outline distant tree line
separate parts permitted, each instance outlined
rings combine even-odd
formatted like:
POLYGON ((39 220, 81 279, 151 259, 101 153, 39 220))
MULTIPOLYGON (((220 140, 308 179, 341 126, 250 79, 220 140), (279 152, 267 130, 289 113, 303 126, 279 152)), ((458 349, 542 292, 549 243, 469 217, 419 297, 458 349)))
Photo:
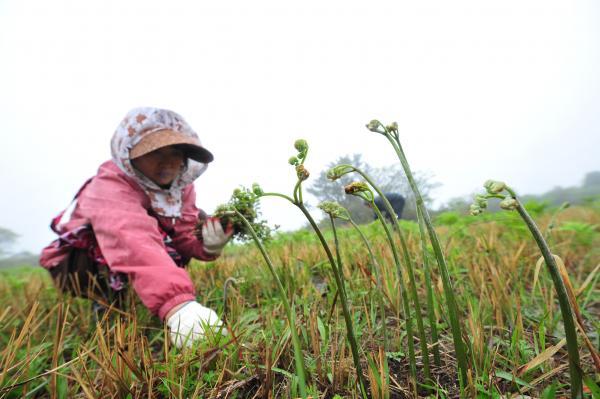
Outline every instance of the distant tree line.
POLYGON ((14 232, 9 229, 0 226, 0 268, 4 268, 18 266, 33 265, 37 265, 38 261, 38 256, 29 252, 11 253, 11 249, 19 236, 14 232))
POLYGON ((10 248, 15 242, 18 236, 17 234, 10 230, 4 227, 0 227, 0 258, 6 257, 9 252, 10 248))
MULTIPOLYGON (((593 171, 586 174, 580 186, 564 187, 556 187, 545 193, 537 195, 522 195, 521 198, 524 202, 536 201, 541 203, 545 203, 551 206, 559 206, 566 202, 572 205, 580 205, 600 200, 600 171, 593 171)), ((461 213, 468 213, 469 205, 473 202, 471 197, 458 197, 452 199, 445 204, 439 211, 455 211, 461 213)), ((498 210, 497 203, 490 202, 491 211, 498 210)))
POLYGON ((532 200, 547 202, 551 205, 559 205, 565 202, 568 202, 574 205, 587 203, 596 199, 600 196, 600 171, 594 171, 586 174, 581 185, 572 187, 556 187, 549 191, 541 195, 527 195, 523 196, 523 201, 532 200))

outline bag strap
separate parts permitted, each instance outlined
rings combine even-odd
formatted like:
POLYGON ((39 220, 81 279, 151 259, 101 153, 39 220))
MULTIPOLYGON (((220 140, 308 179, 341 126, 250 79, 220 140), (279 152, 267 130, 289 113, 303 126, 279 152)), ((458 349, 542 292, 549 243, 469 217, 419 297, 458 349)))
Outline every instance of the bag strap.
POLYGON ((93 179, 93 177, 87 180, 80 188, 77 192, 67 208, 66 208, 62 211, 54 218, 53 218, 51 222, 50 227, 54 232, 60 235, 61 233, 59 232, 57 227, 60 223, 62 218, 66 211, 70 209, 74 204, 82 192, 93 179))

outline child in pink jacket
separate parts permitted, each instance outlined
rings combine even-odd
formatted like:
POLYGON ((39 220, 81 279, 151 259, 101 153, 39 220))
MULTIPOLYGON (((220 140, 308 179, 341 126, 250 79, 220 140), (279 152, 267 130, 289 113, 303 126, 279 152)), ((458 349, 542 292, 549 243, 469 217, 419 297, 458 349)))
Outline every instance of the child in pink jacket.
POLYGON ((60 289, 107 304, 113 303, 118 306, 126 285, 131 285, 143 303, 149 310, 167 323, 171 331, 171 339, 178 346, 189 345, 195 340, 203 337, 205 328, 221 326, 221 322, 214 311, 197 303, 193 284, 184 268, 191 258, 207 261, 217 259, 232 234, 231 228, 224 232, 218 219, 209 217, 202 227, 202 240, 197 239, 194 232, 200 210, 195 205, 196 196, 193 181, 201 175, 213 159, 213 155, 201 145, 197 135, 180 115, 168 110, 153 108, 137 108, 130 111, 116 129, 111 142, 112 159, 103 163, 95 176, 86 182, 76 196, 71 206, 52 221, 51 227, 60 237, 43 250, 39 263, 48 269, 60 289))

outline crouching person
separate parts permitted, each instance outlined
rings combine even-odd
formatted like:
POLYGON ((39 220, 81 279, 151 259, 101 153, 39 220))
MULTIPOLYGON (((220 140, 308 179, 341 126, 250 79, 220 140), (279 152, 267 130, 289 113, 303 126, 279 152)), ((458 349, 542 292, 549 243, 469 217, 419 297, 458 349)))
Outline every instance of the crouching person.
POLYGON ((181 116, 171 111, 153 108, 138 108, 130 111, 118 127, 111 141, 112 159, 99 166, 98 173, 81 187, 70 207, 53 220, 51 226, 59 237, 41 252, 40 264, 48 269, 58 288, 62 291, 89 298, 105 306, 123 306, 123 294, 130 285, 146 307, 168 325, 173 343, 180 348, 202 338, 207 327, 218 328, 223 324, 214 311, 196 302, 194 286, 185 268, 192 257, 208 262, 217 258, 233 233, 231 228, 223 229, 218 218, 208 218, 202 226, 202 239, 198 239, 194 233, 200 211, 195 205, 196 195, 193 183, 205 170, 214 156, 201 145, 197 135, 181 116))

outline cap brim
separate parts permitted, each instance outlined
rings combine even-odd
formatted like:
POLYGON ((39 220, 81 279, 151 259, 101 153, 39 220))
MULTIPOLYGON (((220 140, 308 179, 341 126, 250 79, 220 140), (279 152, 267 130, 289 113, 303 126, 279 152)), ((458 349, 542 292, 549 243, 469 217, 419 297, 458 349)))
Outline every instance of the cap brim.
POLYGON ((149 134, 145 137, 130 150, 130 159, 135 159, 161 148, 169 146, 176 146, 183 149, 187 157, 201 163, 208 163, 213 161, 214 157, 212 153, 200 145, 198 141, 194 138, 173 130, 161 130, 149 134))
POLYGON ((186 156, 191 159, 201 163, 209 163, 213 161, 214 157, 212 153, 203 147, 191 144, 177 144, 176 146, 183 149, 186 156))

